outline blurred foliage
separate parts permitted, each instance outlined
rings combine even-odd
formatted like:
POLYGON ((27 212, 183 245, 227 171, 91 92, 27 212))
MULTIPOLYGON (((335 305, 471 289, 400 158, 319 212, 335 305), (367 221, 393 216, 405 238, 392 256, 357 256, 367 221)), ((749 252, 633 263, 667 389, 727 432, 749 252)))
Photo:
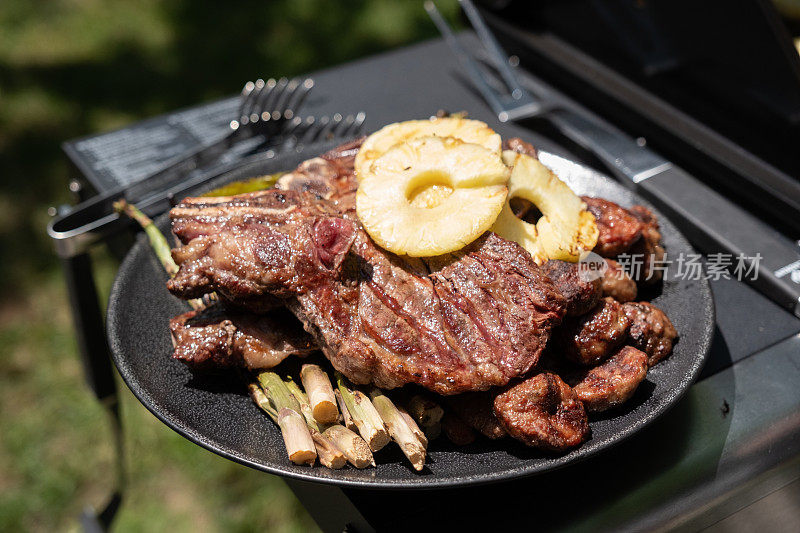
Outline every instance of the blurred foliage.
MULTIPOLYGON (((292 76, 436 35, 419 1, 357 0, 336 3, 317 0, 215 2, 208 0, 1 0, 0 9, 0 311, 0 531, 77 529, 77 516, 84 506, 102 507, 113 486, 113 454, 110 431, 103 411, 83 383, 58 263, 45 232, 47 207, 70 201, 66 185, 72 173, 59 147, 65 140, 117 127, 153 115, 235 93, 245 80, 261 76, 292 76)), ((156 420, 121 385, 129 480, 117 530, 162 530, 305 531, 315 526, 281 480, 222 459, 186 441, 156 420)), ((100 288, 104 301, 117 264, 100 249, 95 255, 100 288)), ((437 2, 451 21, 457 16, 455 0, 437 2)))

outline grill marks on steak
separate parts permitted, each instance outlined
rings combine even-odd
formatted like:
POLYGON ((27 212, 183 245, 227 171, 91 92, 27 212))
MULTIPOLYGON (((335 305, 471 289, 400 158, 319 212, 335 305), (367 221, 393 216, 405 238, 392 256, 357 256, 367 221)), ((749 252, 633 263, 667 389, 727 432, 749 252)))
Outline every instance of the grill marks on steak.
POLYGON ((384 388, 392 388, 415 382, 444 395, 506 384, 510 379, 527 372, 535 365, 548 337, 550 328, 559 322, 563 313, 564 299, 518 246, 492 234, 486 235, 456 255, 426 261, 398 257, 378 249, 362 230, 358 236, 338 276, 303 293, 288 302, 290 309, 307 324, 312 325, 316 337, 334 366, 356 383, 371 383, 384 388))
POLYGON ((387 389, 413 382, 445 395, 503 385, 534 367, 552 329, 563 318, 565 299, 522 248, 489 232, 459 253, 425 260, 399 257, 377 248, 354 217, 355 180, 352 165, 357 143, 306 162, 278 182, 280 189, 227 198, 187 200, 171 211, 174 231, 185 245, 172 253, 181 269, 167 287, 178 296, 189 298, 214 290, 233 302, 253 302, 268 296, 281 298, 312 334, 334 366, 355 383, 371 383, 387 389))

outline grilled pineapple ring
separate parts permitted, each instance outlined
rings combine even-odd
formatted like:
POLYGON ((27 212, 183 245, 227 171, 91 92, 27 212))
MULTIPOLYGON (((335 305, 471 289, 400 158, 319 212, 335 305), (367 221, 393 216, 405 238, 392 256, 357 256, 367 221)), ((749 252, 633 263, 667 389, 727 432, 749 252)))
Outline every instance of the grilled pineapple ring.
POLYGON ((498 155, 501 153, 501 138, 485 123, 480 121, 453 117, 425 120, 413 120, 391 124, 386 126, 369 136, 362 145, 355 159, 355 168, 357 177, 360 181, 366 176, 372 163, 392 147, 414 138, 427 136, 448 137, 454 137, 468 143, 473 143, 481 145, 498 155))
POLYGON ((550 259, 556 259, 573 262, 578 261, 581 251, 593 249, 597 241, 598 231, 594 217, 586 208, 584 203, 572 190, 537 159, 511 151, 503 151, 503 161, 513 169, 510 177, 508 199, 519 197, 531 202, 544 214, 535 225, 516 217, 507 201, 491 230, 499 235, 518 243, 530 252, 536 262, 540 264, 550 259))
POLYGON ((478 144, 466 143, 451 137, 420 137, 392 147, 374 161, 359 185, 356 200, 357 215, 373 240, 383 248, 399 255, 420 256, 433 256, 455 251, 472 242, 491 227, 506 201, 509 170, 498 154, 478 144))

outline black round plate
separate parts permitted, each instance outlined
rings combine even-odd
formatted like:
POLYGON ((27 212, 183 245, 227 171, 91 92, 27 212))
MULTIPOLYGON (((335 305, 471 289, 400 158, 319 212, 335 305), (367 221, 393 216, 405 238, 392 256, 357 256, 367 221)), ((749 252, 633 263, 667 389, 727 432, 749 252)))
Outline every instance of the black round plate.
MULTIPOLYGON (((164 423, 190 440, 222 456, 269 473, 316 482, 372 488, 428 488, 485 483, 541 473, 584 459, 622 441, 658 418, 682 396, 701 370, 710 346, 714 322, 713 304, 707 280, 679 280, 673 267, 653 302, 668 314, 681 336, 672 356, 653 368, 635 396, 623 409, 591 420, 592 438, 576 450, 560 456, 541 453, 509 439, 494 442, 482 439, 467 447, 454 447, 443 438, 431 443, 427 467, 420 474, 412 470, 396 446, 388 446, 376 455, 377 468, 358 470, 349 466, 340 470, 292 465, 287 459, 279 429, 250 400, 242 383, 234 376, 195 376, 182 364, 172 359, 168 319, 187 310, 187 305, 170 294, 165 287, 167 277, 142 234, 122 264, 113 287, 108 307, 107 330, 113 357, 121 375, 137 398, 164 423)), ((539 157, 578 193, 605 197, 624 206, 645 202, 622 186, 588 168, 543 152, 539 157)), ((244 178, 293 168, 302 160, 327 148, 323 146, 251 164, 221 176, 209 187, 244 178)), ((659 214, 664 243, 670 257, 695 253, 686 240, 666 218, 659 214)), ((163 231, 169 231, 166 215, 156 222, 163 231)))

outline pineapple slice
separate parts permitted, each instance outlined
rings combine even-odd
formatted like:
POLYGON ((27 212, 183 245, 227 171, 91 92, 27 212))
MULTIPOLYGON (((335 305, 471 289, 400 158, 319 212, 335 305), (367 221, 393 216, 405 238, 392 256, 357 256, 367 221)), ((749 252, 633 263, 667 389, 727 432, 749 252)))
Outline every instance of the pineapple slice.
POLYGON ((507 201, 491 230, 501 236, 518 243, 530 252, 536 262, 540 264, 549 259, 556 259, 573 262, 578 261, 581 251, 593 249, 597 241, 598 231, 594 217, 587 209, 583 201, 563 182, 538 160, 529 156, 511 151, 503 151, 503 161, 512 168, 508 198, 519 197, 532 202, 544 214, 535 225, 517 218, 507 201))
POLYGON ((357 215, 368 233, 378 245, 396 254, 414 256, 433 256, 455 251, 462 248, 477 238, 492 226, 506 201, 509 171, 499 154, 478 144, 466 143, 451 137, 421 137, 396 145, 375 160, 359 185, 356 200, 357 215))
POLYGON ((414 138, 427 136, 448 137, 454 137, 468 143, 480 144, 500 156, 501 151, 501 138, 485 123, 480 121, 453 117, 433 118, 429 120, 413 120, 391 124, 384 127, 371 135, 365 140, 355 158, 355 166, 356 174, 359 180, 368 174, 369 168, 373 162, 393 146, 414 138))

